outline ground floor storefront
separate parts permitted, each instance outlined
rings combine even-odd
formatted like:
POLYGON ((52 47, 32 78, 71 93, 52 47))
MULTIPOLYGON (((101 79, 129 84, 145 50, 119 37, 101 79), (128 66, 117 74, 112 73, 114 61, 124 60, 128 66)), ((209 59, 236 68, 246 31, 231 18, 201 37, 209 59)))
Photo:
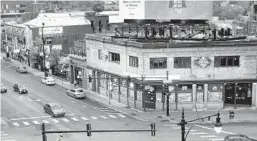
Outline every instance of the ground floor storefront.
POLYGON ((70 77, 69 79, 71 84, 77 85, 82 87, 86 89, 87 87, 87 82, 86 67, 86 63, 84 59, 80 57, 76 57, 72 55, 68 56, 70 57, 69 64, 69 77, 70 77))
MULTIPOLYGON (((257 107, 257 79, 239 79, 237 80, 214 80, 190 81, 182 80, 173 84, 169 84, 171 88, 169 98, 169 104, 170 110, 179 110, 183 108, 190 110, 202 110, 221 109, 229 107, 257 107)), ((165 110, 167 106, 167 97, 164 92, 164 85, 162 81, 146 81, 132 78, 130 82, 128 82, 127 78, 118 74, 113 74, 87 66, 86 75, 97 79, 92 79, 91 83, 86 80, 87 82, 86 88, 90 90, 94 91, 101 95, 103 95, 110 99, 116 100, 122 103, 126 104, 130 107, 132 107, 143 110, 146 109, 165 110)))

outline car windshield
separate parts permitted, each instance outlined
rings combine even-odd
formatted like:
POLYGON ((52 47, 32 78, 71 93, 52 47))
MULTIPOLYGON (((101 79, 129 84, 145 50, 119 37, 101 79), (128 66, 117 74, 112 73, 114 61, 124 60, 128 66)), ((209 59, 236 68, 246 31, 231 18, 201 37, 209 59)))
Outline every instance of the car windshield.
POLYGON ((57 105, 53 105, 51 106, 52 108, 53 109, 61 109, 61 106, 56 104, 57 105))
POLYGON ((53 78, 51 77, 46 77, 47 80, 53 80, 53 78))
POLYGON ((84 91, 80 89, 78 90, 76 91, 78 92, 84 92, 84 91))
POLYGON ((26 86, 24 85, 20 85, 21 88, 26 88, 26 86))

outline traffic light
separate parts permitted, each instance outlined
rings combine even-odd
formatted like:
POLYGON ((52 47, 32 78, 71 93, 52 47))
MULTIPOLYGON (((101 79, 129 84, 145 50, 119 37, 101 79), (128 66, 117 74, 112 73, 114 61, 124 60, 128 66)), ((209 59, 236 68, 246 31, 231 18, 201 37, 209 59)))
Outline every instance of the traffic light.
POLYGON ((92 81, 92 77, 90 75, 88 76, 89 82, 90 84, 92 81))
POLYGON ((129 76, 127 76, 127 81, 130 82, 131 82, 131 77, 129 76))
POLYGON ((87 136, 91 136, 91 124, 86 124, 87 132, 87 136))
POLYGON ((156 132, 155 127, 155 123, 151 123, 150 125, 151 129, 151 136, 155 136, 155 130, 156 132))
POLYGON ((165 85, 165 92, 167 92, 168 94, 169 90, 169 86, 167 85, 165 85))

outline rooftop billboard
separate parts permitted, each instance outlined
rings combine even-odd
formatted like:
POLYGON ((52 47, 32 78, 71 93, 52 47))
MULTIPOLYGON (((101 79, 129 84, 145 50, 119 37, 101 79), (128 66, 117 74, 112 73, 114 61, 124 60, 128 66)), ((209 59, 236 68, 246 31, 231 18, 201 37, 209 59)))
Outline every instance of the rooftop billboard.
POLYGON ((148 20, 152 19, 161 20, 211 20, 213 16, 213 2, 211 1, 202 1, 180 0, 128 0, 120 0, 119 5, 120 11, 120 15, 125 19, 143 19, 148 20))

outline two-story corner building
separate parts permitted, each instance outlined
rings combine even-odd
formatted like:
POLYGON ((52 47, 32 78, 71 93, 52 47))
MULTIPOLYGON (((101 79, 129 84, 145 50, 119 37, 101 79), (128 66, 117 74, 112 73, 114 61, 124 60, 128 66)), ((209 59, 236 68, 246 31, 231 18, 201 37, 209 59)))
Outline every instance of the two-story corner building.
POLYGON ((162 93, 163 80, 167 79, 167 73, 171 85, 170 106, 173 109, 181 109, 181 107, 189 109, 210 109, 225 108, 228 106, 236 107, 241 106, 257 107, 257 41, 210 41, 204 42, 200 41, 186 42, 171 42, 167 43, 161 42, 139 42, 123 39, 112 38, 105 35, 99 35, 87 34, 85 38, 87 51, 87 69, 84 76, 87 81, 88 74, 93 78, 92 83, 87 83, 87 88, 107 97, 111 98, 135 108, 150 108, 160 110, 166 107, 166 98, 162 93), (145 105, 145 101, 146 97, 142 96, 142 86, 151 86, 156 92, 154 105, 145 105), (131 82, 128 90, 126 76, 131 76, 131 82), (104 78, 102 79, 93 79, 95 78, 104 78), (177 81, 171 82, 172 79, 177 81))

